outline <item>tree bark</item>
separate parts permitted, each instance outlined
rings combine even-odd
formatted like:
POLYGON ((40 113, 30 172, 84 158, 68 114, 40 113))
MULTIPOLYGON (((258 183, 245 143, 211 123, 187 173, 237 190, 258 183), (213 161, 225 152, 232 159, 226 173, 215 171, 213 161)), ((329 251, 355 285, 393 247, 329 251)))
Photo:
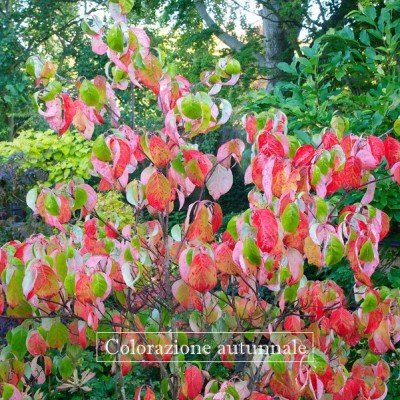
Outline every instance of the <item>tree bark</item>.
POLYGON ((282 55, 285 53, 289 46, 279 15, 280 7, 280 2, 277 0, 270 0, 268 4, 264 3, 262 10, 264 44, 265 48, 265 65, 268 70, 268 83, 267 90, 271 90, 278 80, 279 72, 277 65, 282 59, 282 55))

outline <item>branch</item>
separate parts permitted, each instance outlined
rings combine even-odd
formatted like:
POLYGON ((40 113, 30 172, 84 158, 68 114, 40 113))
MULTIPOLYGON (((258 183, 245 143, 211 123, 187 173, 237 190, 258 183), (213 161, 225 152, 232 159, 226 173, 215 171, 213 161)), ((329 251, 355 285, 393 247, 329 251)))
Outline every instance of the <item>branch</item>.
MULTIPOLYGON (((231 35, 223 30, 214 20, 210 15, 207 10, 203 0, 195 0, 194 2, 197 11, 205 23, 215 34, 224 44, 234 51, 241 51, 245 46, 245 44, 238 40, 235 36, 231 35)), ((260 66, 264 66, 265 62, 264 58, 261 54, 257 53, 252 53, 257 62, 260 66)))

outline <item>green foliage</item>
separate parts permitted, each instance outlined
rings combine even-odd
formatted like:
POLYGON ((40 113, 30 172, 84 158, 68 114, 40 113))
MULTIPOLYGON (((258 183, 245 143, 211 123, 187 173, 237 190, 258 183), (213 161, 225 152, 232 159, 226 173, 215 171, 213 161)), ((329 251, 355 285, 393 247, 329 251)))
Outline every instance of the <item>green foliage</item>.
POLYGON ((118 226, 122 227, 128 224, 131 224, 134 220, 134 214, 132 209, 130 205, 123 201, 123 196, 119 192, 113 191, 109 191, 100 193, 99 193, 97 202, 96 209, 100 216, 107 220, 118 223, 118 226))
POLYGON ((351 130, 357 133, 373 133, 391 129, 400 112, 400 76, 398 64, 398 56, 400 48, 400 20, 398 16, 400 6, 393 3, 383 8, 377 17, 375 7, 366 7, 352 13, 353 26, 347 26, 339 31, 329 31, 318 39, 310 47, 302 47, 300 56, 295 56, 290 64, 280 62, 279 67, 287 76, 287 80, 279 83, 271 93, 259 91, 250 93, 244 111, 262 111, 272 106, 282 109, 289 117, 289 130, 296 133, 301 138, 306 140, 309 133, 317 133, 323 126, 328 126, 334 113, 338 112, 349 117, 351 130))
POLYGON ((68 180, 75 176, 85 179, 89 178, 90 165, 91 143, 85 140, 79 135, 68 132, 60 137, 50 131, 44 132, 36 132, 30 130, 21 132, 19 136, 11 142, 0 142, 0 153, 5 156, 11 155, 17 152, 21 152, 25 154, 26 159, 25 168, 34 167, 39 168, 48 173, 48 178, 44 185, 49 186, 59 182, 68 180))

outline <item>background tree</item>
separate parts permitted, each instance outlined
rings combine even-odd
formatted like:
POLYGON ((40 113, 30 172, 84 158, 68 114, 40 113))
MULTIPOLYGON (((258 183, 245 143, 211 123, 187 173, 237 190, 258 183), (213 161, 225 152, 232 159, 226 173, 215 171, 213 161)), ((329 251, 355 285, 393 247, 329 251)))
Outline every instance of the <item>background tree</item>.
POLYGON ((0 0, 0 7, 0 139, 12 139, 17 131, 23 127, 28 127, 35 115, 32 109, 31 92, 28 88, 24 66, 27 59, 32 53, 49 55, 56 60, 62 73, 70 71, 71 66, 76 67, 75 73, 84 74, 85 69, 92 70, 96 64, 96 57, 88 64, 81 61, 88 59, 86 46, 83 45, 84 37, 80 24, 84 14, 89 15, 95 12, 104 1, 98 0, 92 2, 80 1, 56 0, 50 2, 43 0, 0 0))

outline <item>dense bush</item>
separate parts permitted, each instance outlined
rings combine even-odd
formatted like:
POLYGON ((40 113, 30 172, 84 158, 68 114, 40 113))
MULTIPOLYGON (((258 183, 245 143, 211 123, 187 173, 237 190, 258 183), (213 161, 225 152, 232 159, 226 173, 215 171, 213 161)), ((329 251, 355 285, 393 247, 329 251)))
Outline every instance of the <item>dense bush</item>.
POLYGON ((17 153, 23 153, 25 160, 24 166, 27 168, 33 167, 41 169, 47 173, 49 178, 43 183, 47 186, 70 179, 75 176, 88 179, 90 175, 90 153, 91 149, 87 142, 81 137, 72 133, 66 133, 61 139, 50 131, 44 132, 37 132, 29 130, 20 132, 17 138, 10 142, 0 142, 0 154, 4 157, 17 153))

